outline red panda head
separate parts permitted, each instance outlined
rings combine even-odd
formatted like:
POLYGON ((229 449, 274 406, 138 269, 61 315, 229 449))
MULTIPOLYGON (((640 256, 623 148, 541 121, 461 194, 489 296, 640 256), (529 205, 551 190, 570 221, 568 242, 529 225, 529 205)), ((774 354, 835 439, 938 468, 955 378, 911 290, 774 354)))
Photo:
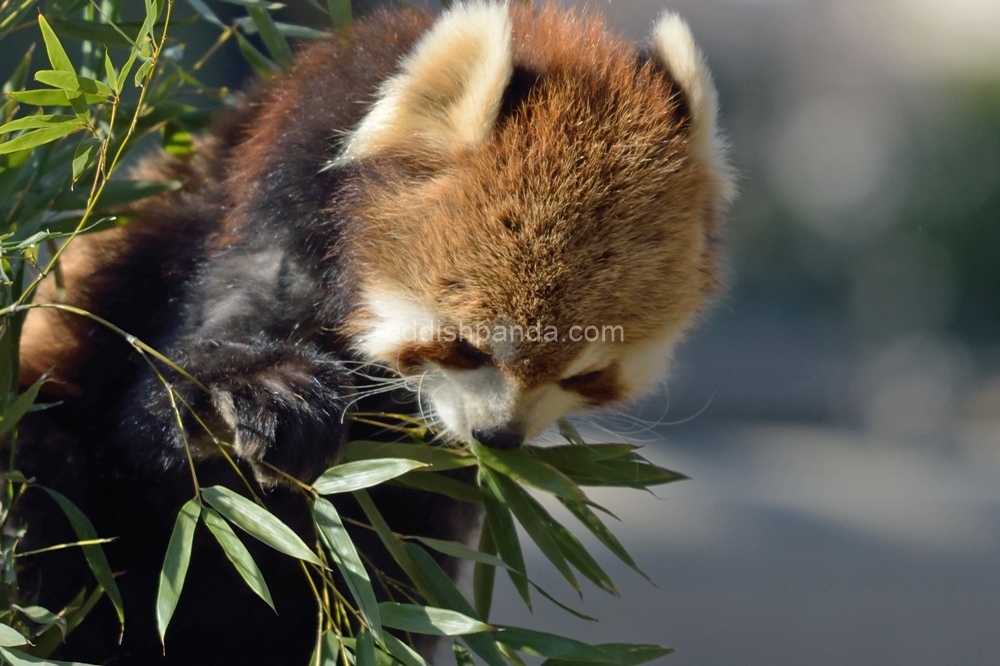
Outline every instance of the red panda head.
POLYGON ((331 166, 355 172, 359 225, 355 239, 361 303, 346 326, 356 351, 367 359, 419 378, 421 400, 447 432, 509 447, 538 434, 568 412, 635 399, 659 380, 673 349, 718 283, 713 239, 732 186, 716 132, 716 96, 709 73, 685 23, 668 13, 657 24, 648 56, 610 35, 599 18, 548 8, 537 14, 516 6, 477 3, 455 6, 438 20, 380 89, 379 96, 331 166))

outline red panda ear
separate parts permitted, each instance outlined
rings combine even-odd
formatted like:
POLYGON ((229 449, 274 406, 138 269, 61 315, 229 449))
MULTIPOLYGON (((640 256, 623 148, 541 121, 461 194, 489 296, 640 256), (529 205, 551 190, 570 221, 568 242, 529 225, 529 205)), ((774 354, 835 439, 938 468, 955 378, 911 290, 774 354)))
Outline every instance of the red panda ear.
POLYGON ((653 32, 653 45, 659 58, 686 95, 691 115, 690 136, 694 156, 705 164, 717 178, 721 199, 728 201, 735 195, 735 187, 733 175, 725 160, 725 146, 717 129, 718 95, 702 52, 697 46, 687 23, 675 13, 667 12, 658 21, 653 32))
POLYGON ((505 89, 512 75, 511 26, 506 4, 475 3, 457 5, 442 15, 401 64, 400 72, 382 84, 377 100, 356 129, 347 137, 338 163, 348 162, 378 153, 408 153, 413 151, 446 157, 457 151, 478 146, 487 139, 497 118, 505 89))

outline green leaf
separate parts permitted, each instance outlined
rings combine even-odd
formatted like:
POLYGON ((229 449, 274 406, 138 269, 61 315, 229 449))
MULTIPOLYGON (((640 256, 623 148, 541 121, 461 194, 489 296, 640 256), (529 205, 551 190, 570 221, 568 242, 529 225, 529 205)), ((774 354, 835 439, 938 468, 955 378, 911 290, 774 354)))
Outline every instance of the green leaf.
POLYGON ((62 138, 87 126, 77 120, 73 120, 54 126, 23 133, 15 138, 0 144, 0 154, 5 154, 35 147, 62 138))
POLYGON ((284 7, 283 3, 274 2, 270 2, 266 0, 224 0, 222 1, 243 6, 271 10, 276 10, 284 7))
POLYGON ((453 541, 447 541, 423 537, 412 537, 415 539, 434 550, 453 557, 470 560, 505 569, 511 569, 508 565, 499 558, 491 554, 472 549, 461 543, 453 541))
MULTIPOLYGON (((100 545, 89 545, 81 547, 86 559, 98 583, 112 601, 121 626, 124 631, 124 613, 121 595, 104 552, 100 545)), ((45 487, 41 488, 56 501, 67 517, 80 541, 90 541, 98 538, 96 531, 88 518, 67 498, 57 491, 45 487)))
POLYGON ((258 50, 238 32, 236 32, 237 42, 238 47, 244 58, 255 72, 259 76, 266 79, 271 77, 278 72, 278 67, 258 50))
POLYGON ((452 636, 479 633, 492 630, 489 625, 459 612, 440 608, 393 602, 381 602, 379 608, 383 625, 389 627, 413 633, 443 636, 452 636))
POLYGON ((184 504, 177 515, 160 573, 156 605, 157 630, 162 644, 165 639, 165 634, 175 609, 184 584, 190 561, 194 532, 201 513, 201 506, 197 499, 192 499, 184 504))
POLYGON ((121 92, 117 85, 118 76, 115 70, 108 51, 105 51, 104 64, 106 77, 109 85, 115 93, 121 92))
POLYGON ((82 142, 76 148, 72 165, 72 176, 74 183, 78 180, 87 166, 93 147, 92 143, 82 142))
POLYGON ((352 21, 352 9, 350 0, 327 0, 327 6, 334 28, 339 31, 349 27, 352 21))
POLYGON ((19 632, 13 628, 5 624, 0 623, 0 647, 12 647, 27 644, 27 639, 19 632))
POLYGON ((648 575, 640 569, 621 543, 592 510, 585 503, 559 498, 564 506, 582 523, 615 555, 624 563, 652 583, 648 575))
POLYGON ((34 77, 36 81, 67 91, 87 93, 109 98, 114 96, 114 92, 107 84, 92 78, 80 76, 75 73, 52 70, 40 70, 35 73, 34 77))
POLYGON ((197 152, 192 135, 188 131, 181 129, 177 123, 173 122, 169 122, 164 126, 163 135, 163 147, 166 152, 172 156, 177 157, 185 157, 193 155, 197 152))
MULTIPOLYGON (((433 558, 422 548, 409 542, 405 547, 420 568, 432 593, 429 598, 434 605, 457 611, 472 618, 481 619, 462 594, 449 576, 433 558)), ((469 634, 462 639, 490 666, 505 666, 503 658, 499 651, 492 634, 469 634)))
POLYGON ((629 444, 577 444, 546 447, 527 445, 521 447, 521 451, 530 456, 548 463, 559 469, 561 464, 568 464, 583 465, 595 462, 627 456, 639 447, 629 444))
POLYGON ((481 492, 475 487, 453 478, 439 474, 422 473, 419 469, 417 472, 405 475, 394 480, 394 484, 425 491, 437 493, 466 503, 481 504, 483 500, 481 492))
POLYGON ((228 520, 262 542, 278 551, 299 559, 315 564, 321 564, 317 557, 294 532, 270 512, 224 486, 213 486, 202 490, 202 496, 207 502, 228 520))
MULTIPOLYGON (((37 106, 53 106, 64 107, 71 106, 65 92, 61 90, 41 89, 37 90, 22 91, 7 93, 8 97, 16 100, 21 103, 37 106)), ((94 104, 106 101, 104 97, 98 95, 88 94, 84 94, 84 100, 89 104, 94 104)))
POLYGON ((372 634, 368 629, 362 629, 359 633, 356 639, 355 652, 356 666, 377 666, 377 661, 375 651, 374 642, 372 634))
MULTIPOLYGON (((180 181, 111 180, 106 186, 98 202, 99 208, 116 208, 135 201, 159 194, 180 189, 184 183, 180 181)), ((53 201, 52 209, 58 211, 77 210, 86 207, 89 192, 64 192, 53 201)))
POLYGON ((578 594, 582 590, 554 536, 550 531, 550 525, 546 523, 534 504, 533 499, 513 481, 503 476, 495 476, 496 485, 509 507, 526 531, 542 552, 578 594))
POLYGON ((403 543, 391 530, 366 490, 357 490, 353 494, 385 547, 396 562, 407 575, 421 594, 429 599, 433 599, 433 592, 430 588, 417 565, 403 543))
POLYGON ((60 115, 32 115, 14 120, 0 126, 0 134, 21 130, 45 128, 50 127, 68 122, 76 122, 76 116, 60 115))
POLYGON ((587 499, 581 489, 568 477, 550 465, 518 451, 502 451, 490 448, 476 442, 470 444, 470 450, 481 462, 504 475, 557 496, 583 501, 587 499))
MULTIPOLYGON (((675 650, 654 645, 608 644, 601 644, 596 647, 609 654, 613 660, 599 666, 638 666, 663 657, 672 654, 675 650)), ((556 659, 549 659, 544 662, 542 666, 575 666, 575 662, 556 659)))
MULTIPOLYGON (((474 568, 473 581, 473 597, 476 611, 479 617, 485 620, 489 619, 492 604, 495 581, 496 567, 484 562, 477 562, 474 568)), ((479 550, 483 555, 495 556, 497 550, 490 527, 484 524, 480 534, 479 550)), ((506 563, 503 568, 508 568, 506 563)))
POLYGON ((42 378, 37 381, 9 404, 0 415, 0 436, 4 435, 12 429, 29 410, 36 398, 40 388, 46 379, 42 378))
POLYGON ((586 446, 586 444, 582 437, 573 425, 569 423, 566 419, 560 419, 558 422, 558 428, 561 435, 572 445, 586 446))
POLYGON ((312 484, 315 491, 321 495, 348 492, 374 486, 402 475, 412 470, 425 466, 424 463, 411 460, 395 459, 380 459, 343 463, 326 471, 312 484))
POLYGON ((152 69, 153 63, 152 58, 144 61, 136 72, 134 78, 134 87, 141 87, 144 83, 145 79, 152 69))
POLYGON ((0 647, 0 656, 11 666, 91 666, 91 665, 78 662, 68 662, 39 658, 16 650, 0 647))
POLYGON ((290 68, 293 61, 293 56, 290 48, 285 38, 278 29, 267 10, 257 7, 248 7, 248 14, 257 28, 261 38, 275 62, 284 69, 290 68))
POLYGON ((318 498, 313 502, 312 513, 316 530, 342 575, 362 615, 373 633, 382 642, 383 636, 378 605, 369 575, 364 566, 353 542, 333 504, 323 498, 318 498))
POLYGON ((42 632, 36 632, 35 635, 39 635, 49 628, 55 628, 64 640, 69 628, 66 619, 41 606, 31 606, 23 607, 13 603, 11 607, 30 619, 33 622, 43 626, 42 632))
POLYGON ((479 484, 484 496, 484 503, 486 510, 486 527, 490 529, 500 557, 511 567, 508 574, 515 588, 530 610, 531 604, 525 565, 516 530, 507 502, 499 488, 496 475, 486 468, 482 466, 478 472, 479 484))
POLYGON ((187 0, 188 4, 205 20, 222 29, 228 28, 209 7, 205 3, 200 0, 187 0))
POLYGON ((475 663, 470 653, 462 645, 455 641, 452 646, 453 653, 455 657, 456 666, 475 666, 475 663))
POLYGON ((432 666, 428 662, 421 657, 417 652, 391 634, 386 634, 385 639, 385 645, 391 655, 406 666, 432 666))
POLYGON ((38 18, 39 26, 44 40, 49 61, 53 69, 68 73, 75 74, 75 70, 71 62, 54 31, 52 29, 44 15, 39 14, 38 18))
POLYGON ((573 662, 598 663, 614 663, 614 659, 611 655, 600 648, 574 640, 554 635, 521 628, 503 626, 498 628, 503 630, 497 634, 498 640, 514 649, 529 655, 554 658, 573 662))
POLYGON ((476 458, 463 451, 437 446, 396 442, 376 442, 360 440, 349 443, 345 450, 344 461, 351 461, 390 458, 400 458, 422 462, 429 467, 420 468, 420 472, 436 472, 472 466, 477 464, 476 458))
POLYGON ((250 588, 268 604, 273 610, 275 607, 265 580, 247 548, 224 519, 215 511, 206 507, 202 512, 202 519, 223 549, 227 557, 250 588))

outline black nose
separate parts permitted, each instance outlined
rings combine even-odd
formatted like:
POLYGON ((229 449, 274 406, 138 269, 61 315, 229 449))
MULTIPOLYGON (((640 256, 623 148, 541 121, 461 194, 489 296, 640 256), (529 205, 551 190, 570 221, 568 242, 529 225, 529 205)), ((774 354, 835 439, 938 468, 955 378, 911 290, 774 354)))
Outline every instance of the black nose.
POLYGON ((511 450, 519 448, 523 443, 524 439, 524 435, 516 431, 496 429, 473 429, 472 434, 473 438, 479 442, 491 448, 506 450, 511 450))

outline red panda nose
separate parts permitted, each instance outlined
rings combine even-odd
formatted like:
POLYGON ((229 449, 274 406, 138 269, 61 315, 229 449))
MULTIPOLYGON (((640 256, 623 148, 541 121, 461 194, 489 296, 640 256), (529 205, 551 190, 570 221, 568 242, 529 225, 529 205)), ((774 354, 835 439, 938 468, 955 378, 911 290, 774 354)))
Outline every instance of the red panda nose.
POLYGON ((513 450, 518 448, 523 444, 524 436, 521 432, 511 430, 491 429, 474 429, 471 434, 474 439, 483 444, 491 448, 505 450, 513 450))

